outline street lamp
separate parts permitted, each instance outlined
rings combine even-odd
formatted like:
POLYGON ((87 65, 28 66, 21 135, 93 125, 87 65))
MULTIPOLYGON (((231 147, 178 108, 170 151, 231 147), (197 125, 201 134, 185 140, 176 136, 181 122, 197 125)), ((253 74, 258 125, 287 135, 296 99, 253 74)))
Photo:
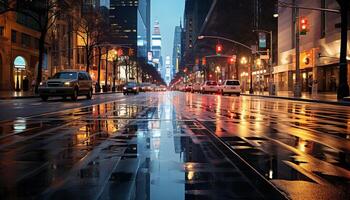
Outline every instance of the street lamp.
MULTIPOLYGON (((252 31, 254 32, 261 32, 269 34, 270 38, 270 48, 268 54, 269 52, 269 93, 270 95, 274 95, 275 94, 274 87, 275 89, 274 85, 273 74, 272 75, 273 69, 273 44, 272 46, 273 40, 273 35, 272 31, 268 31, 259 29, 255 30, 252 31)), ((278 17, 278 13, 273 15, 275 16, 273 17, 278 17)))
POLYGON ((248 59, 246 57, 242 57, 240 60, 240 61, 242 65, 246 65, 248 63, 251 65, 249 65, 250 77, 250 86, 249 93, 252 94, 254 93, 253 86, 252 82, 253 83, 252 65, 250 62, 250 58, 249 61, 249 62, 248 61, 248 59))
POLYGON ((247 64, 247 58, 246 57, 242 57, 240 61, 242 65, 243 63, 243 65, 247 64))
MULTIPOLYGON (((220 67, 218 66, 217 66, 215 71, 216 73, 217 82, 219 82, 219 74, 221 71, 220 67)), ((221 79, 221 78, 220 77, 220 79, 221 79)))

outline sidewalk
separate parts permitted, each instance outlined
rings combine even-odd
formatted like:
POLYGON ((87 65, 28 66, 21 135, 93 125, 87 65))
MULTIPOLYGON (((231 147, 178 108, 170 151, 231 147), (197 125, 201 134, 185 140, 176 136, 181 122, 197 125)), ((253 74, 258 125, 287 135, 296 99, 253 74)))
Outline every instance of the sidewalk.
POLYGON ((35 98, 40 96, 35 95, 34 92, 30 91, 18 91, 20 92, 12 91, 0 91, 0 99, 12 99, 29 98, 35 98))
MULTIPOLYGON (((18 92, 14 91, 0 91, 0 100, 13 99, 17 99, 34 98, 39 98, 39 96, 33 92, 31 91, 25 91, 27 92, 22 91, 18 92)), ((109 92, 104 92, 94 93, 93 95, 111 94, 114 93, 120 93, 120 91, 111 92, 113 91, 107 91, 109 92)))
POLYGON ((271 97, 267 91, 261 92, 254 92, 254 94, 249 94, 249 90, 245 92, 241 94, 243 95, 250 96, 257 96, 269 98, 275 98, 292 100, 301 101, 331 104, 339 105, 343 105, 350 106, 350 101, 346 101, 342 100, 341 101, 337 100, 337 96, 336 93, 319 93, 316 95, 312 95, 307 92, 303 92, 301 97, 300 98, 294 97, 294 93, 290 91, 280 91, 275 95, 271 95, 271 97))

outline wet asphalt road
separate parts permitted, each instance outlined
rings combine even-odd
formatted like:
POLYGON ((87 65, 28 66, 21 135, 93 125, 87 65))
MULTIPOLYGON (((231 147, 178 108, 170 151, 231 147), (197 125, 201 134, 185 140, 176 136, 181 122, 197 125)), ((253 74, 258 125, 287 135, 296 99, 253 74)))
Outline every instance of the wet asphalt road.
POLYGON ((1 112, 0 117, 4 121, 0 122, 0 199, 170 199, 274 199, 286 197, 293 199, 350 199, 350 111, 349 107, 271 99, 244 97, 227 97, 174 92, 166 92, 124 96, 117 94, 95 97, 93 101, 82 100, 75 102, 24 100, 0 101, 1 112), (45 110, 52 113, 43 114, 45 110))

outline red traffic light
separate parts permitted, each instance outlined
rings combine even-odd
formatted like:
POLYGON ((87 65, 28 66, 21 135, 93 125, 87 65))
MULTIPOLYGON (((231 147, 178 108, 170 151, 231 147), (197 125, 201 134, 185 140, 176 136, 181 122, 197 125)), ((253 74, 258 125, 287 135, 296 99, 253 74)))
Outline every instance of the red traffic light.
POLYGON ((206 58, 204 56, 202 59, 202 65, 206 65, 206 58))
POLYGON ((223 48, 221 44, 217 44, 216 47, 216 54, 220 55, 223 49, 223 48))
POLYGON ((232 55, 234 56, 230 57, 228 61, 230 64, 234 64, 236 61, 236 55, 232 55))
POLYGON ((306 17, 300 17, 300 23, 299 21, 300 27, 299 25, 300 29, 300 35, 306 35, 307 31, 308 33, 309 26, 308 21, 306 17))

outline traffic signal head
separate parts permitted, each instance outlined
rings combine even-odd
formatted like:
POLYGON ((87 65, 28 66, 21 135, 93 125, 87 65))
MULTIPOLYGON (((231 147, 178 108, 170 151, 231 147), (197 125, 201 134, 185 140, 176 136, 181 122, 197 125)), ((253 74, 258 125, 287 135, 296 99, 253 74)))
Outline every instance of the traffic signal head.
POLYGON ((219 55, 222 53, 223 48, 221 44, 217 44, 216 47, 216 54, 219 55))
POLYGON ((134 49, 130 48, 129 49, 129 53, 128 51, 129 56, 133 56, 134 54, 134 49))
POLYGON ((206 58, 204 56, 202 59, 202 65, 206 65, 206 58))
POLYGON ((233 56, 229 58, 229 61, 228 59, 229 64, 234 64, 236 61, 236 57, 234 54, 233 56))
POLYGON ((300 35, 306 35, 308 31, 309 27, 308 21, 306 17, 300 17, 300 23, 299 21, 300 27, 300 35))

